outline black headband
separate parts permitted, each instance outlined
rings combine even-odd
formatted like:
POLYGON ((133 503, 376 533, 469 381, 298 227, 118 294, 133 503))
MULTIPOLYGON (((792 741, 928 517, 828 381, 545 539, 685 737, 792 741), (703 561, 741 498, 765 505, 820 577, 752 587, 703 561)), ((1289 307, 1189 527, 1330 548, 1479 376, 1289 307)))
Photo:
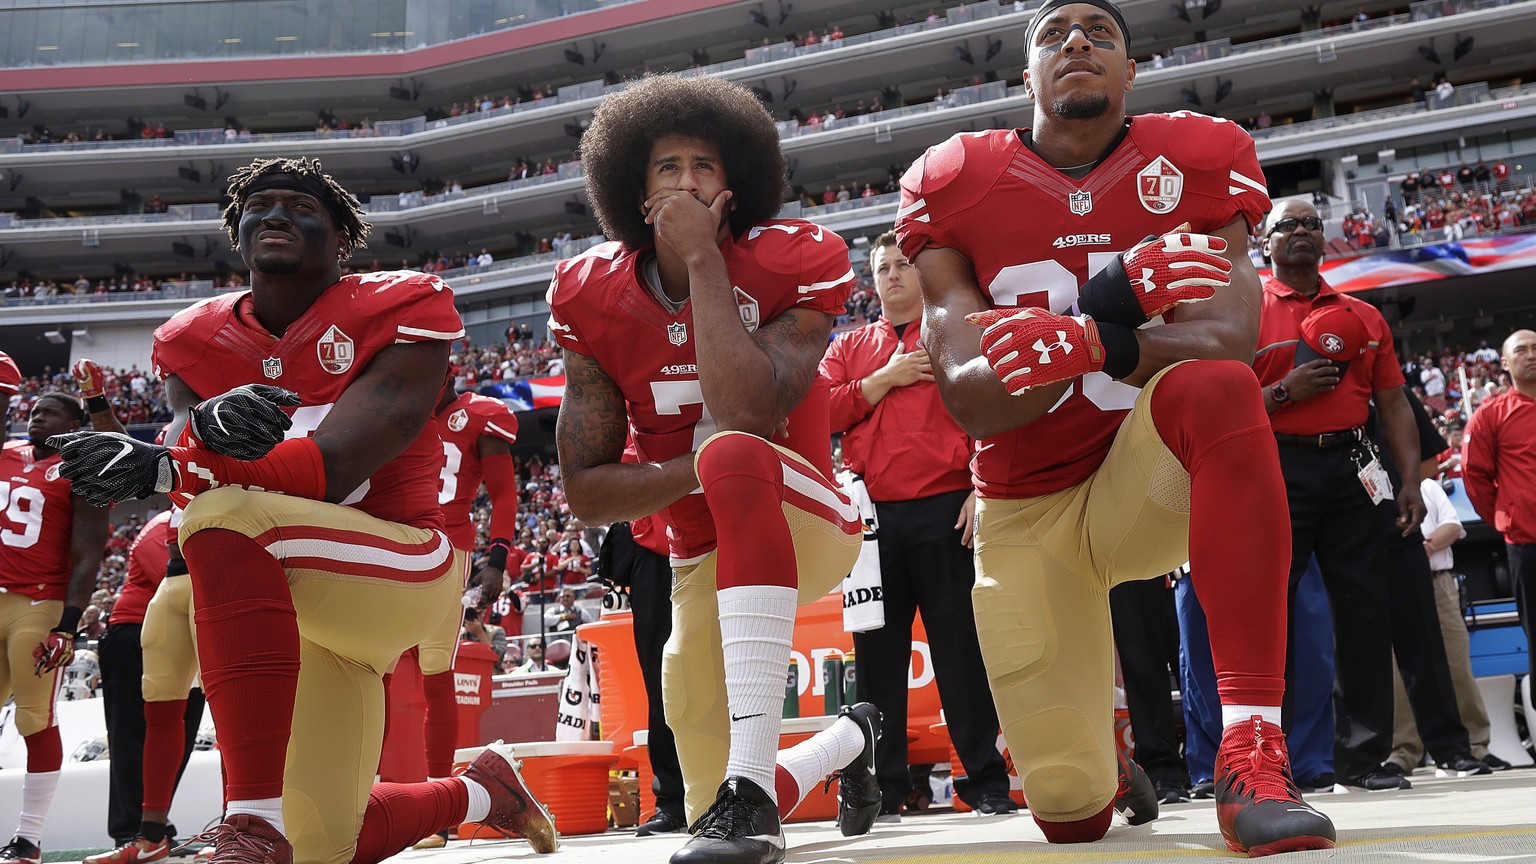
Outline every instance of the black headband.
POLYGON ((245 200, 257 192, 278 189, 302 192, 315 198, 326 207, 339 230, 344 223, 344 212, 336 198, 335 192, 320 178, 307 174, 297 174, 286 172, 272 172, 256 177, 244 191, 241 201, 243 210, 245 200))
POLYGON ((1037 10, 1028 27, 1026 39, 1026 54, 1032 53, 1033 47, 1034 35, 1039 26, 1052 12, 1065 6, 1081 4, 1093 6, 1103 10, 1113 18, 1119 27, 1127 55, 1129 54, 1129 35, 1125 20, 1119 9, 1108 0, 1048 0, 1037 10))

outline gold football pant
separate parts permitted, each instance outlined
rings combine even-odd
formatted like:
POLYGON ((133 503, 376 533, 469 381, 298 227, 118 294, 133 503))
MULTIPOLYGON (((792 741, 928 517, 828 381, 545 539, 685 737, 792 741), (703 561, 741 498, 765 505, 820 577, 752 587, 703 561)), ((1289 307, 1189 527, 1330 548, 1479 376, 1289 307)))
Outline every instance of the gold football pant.
POLYGON ((1113 648, 1108 593, 1115 584, 1163 575, 1188 561, 1190 477, 1152 425, 1151 398, 1166 369, 1146 385, 1117 434, 1107 458, 1093 476, 1070 489, 1030 499, 979 499, 976 541, 977 578, 973 596, 978 635, 1000 721, 1032 812, 1048 822, 1076 821, 1097 814, 1112 801, 1117 789, 1117 763, 1113 732, 1113 648))
MULTIPOLYGON (((674 734, 685 785, 685 809, 690 823, 704 814, 724 779, 730 750, 730 728, 716 588, 717 549, 697 562, 675 567, 672 600, 672 631, 663 653, 662 681, 667 722, 674 734)), ((850 534, 829 511, 858 523, 857 511, 837 490, 798 454, 764 441, 777 452, 784 471, 798 479, 786 483, 781 508, 794 544, 800 605, 820 599, 846 576, 855 561, 863 534, 857 530, 850 534)), ((699 448, 699 455, 724 436, 745 434, 726 432, 712 437, 699 448)), ((751 526, 718 526, 718 530, 752 530, 751 526)))
POLYGON ((0 593, 0 633, 6 662, 0 665, 0 699, 6 693, 13 693, 16 705, 16 730, 23 738, 56 725, 55 704, 65 673, 65 666, 39 676, 34 674, 36 663, 34 652, 60 620, 64 603, 54 600, 35 601, 25 595, 17 593, 0 593))
POLYGON ((301 645, 301 668, 284 777, 283 810, 287 836, 294 846, 294 860, 306 864, 350 864, 381 751, 383 724, 382 675, 402 652, 440 630, 445 616, 457 613, 464 560, 441 532, 384 521, 350 507, 282 495, 223 487, 200 494, 187 507, 179 532, 184 541, 201 529, 227 529, 258 540, 285 567, 298 622, 301 645))

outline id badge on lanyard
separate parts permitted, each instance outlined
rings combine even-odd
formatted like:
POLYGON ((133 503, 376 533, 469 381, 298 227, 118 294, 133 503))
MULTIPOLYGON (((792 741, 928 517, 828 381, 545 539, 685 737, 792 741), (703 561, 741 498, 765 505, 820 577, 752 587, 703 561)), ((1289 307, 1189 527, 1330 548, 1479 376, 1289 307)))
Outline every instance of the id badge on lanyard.
POLYGON ((1360 482, 1371 499, 1373 505, 1394 499, 1394 494, 1389 477, 1380 460, 1379 452, 1369 438, 1363 438, 1352 451, 1351 457, 1355 464, 1360 482))

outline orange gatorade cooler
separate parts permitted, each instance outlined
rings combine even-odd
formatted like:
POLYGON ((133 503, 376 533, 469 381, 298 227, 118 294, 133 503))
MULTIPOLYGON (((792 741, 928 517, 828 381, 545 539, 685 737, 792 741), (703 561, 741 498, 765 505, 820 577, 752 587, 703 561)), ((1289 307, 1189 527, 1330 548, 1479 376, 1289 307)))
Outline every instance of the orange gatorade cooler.
MULTIPOLYGON (((565 836, 603 833, 607 828, 608 816, 609 771, 617 760, 614 743, 609 741, 576 741, 493 744, 506 758, 522 760, 521 773, 530 791, 550 812, 558 832, 565 836)), ((478 824, 466 823, 459 827, 458 838, 500 838, 499 834, 478 824)), ((455 765, 467 765, 483 751, 485 747, 473 747, 455 751, 455 765)))

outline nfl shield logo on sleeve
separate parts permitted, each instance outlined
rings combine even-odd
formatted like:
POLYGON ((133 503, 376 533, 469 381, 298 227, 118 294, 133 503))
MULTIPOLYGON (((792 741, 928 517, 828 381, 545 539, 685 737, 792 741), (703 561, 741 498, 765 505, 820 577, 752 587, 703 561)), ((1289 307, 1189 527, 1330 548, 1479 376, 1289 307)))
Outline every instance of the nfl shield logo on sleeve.
POLYGON ((262 366, 263 374, 270 379, 275 379, 280 377, 283 371, 281 358, 270 357, 263 360, 262 366))
POLYGON ((1165 214, 1171 212, 1180 202, 1182 195, 1184 174, 1165 158, 1160 156, 1150 164, 1138 172, 1136 178, 1139 200, 1148 211, 1157 214, 1165 214))
POLYGON ((685 324, 681 322, 675 322, 667 326, 667 334, 670 343, 675 346, 682 346, 687 340, 687 329, 685 324))
POLYGON ((1072 193, 1068 196, 1069 207, 1072 213, 1080 216, 1086 214, 1091 211, 1093 206, 1091 193, 1086 190, 1079 190, 1072 193))
POLYGON ((329 374, 344 374, 354 363, 354 342, 335 325, 331 325, 324 335, 317 341, 317 353, 320 364, 329 374))

